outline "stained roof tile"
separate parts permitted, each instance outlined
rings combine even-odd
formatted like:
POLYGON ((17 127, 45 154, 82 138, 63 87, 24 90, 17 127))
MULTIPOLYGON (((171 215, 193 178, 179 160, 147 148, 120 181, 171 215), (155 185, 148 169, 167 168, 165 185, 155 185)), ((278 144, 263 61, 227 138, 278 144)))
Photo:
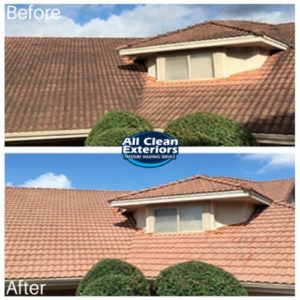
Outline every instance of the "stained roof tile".
POLYGON ((209 35, 213 38, 248 34, 249 32, 264 33, 291 45, 290 49, 271 55, 262 67, 256 70, 240 73, 225 79, 169 83, 157 82, 147 78, 145 67, 139 63, 130 64, 123 62, 118 53, 119 46, 132 43, 137 39, 107 38, 5 38, 5 65, 6 69, 5 80, 5 125, 7 133, 88 129, 92 127, 98 119, 111 110, 122 110, 135 111, 151 121, 155 128, 164 128, 170 121, 193 112, 206 111, 222 115, 242 123, 251 131, 257 133, 294 134, 295 93, 294 88, 294 23, 272 25, 241 21, 217 21, 202 24, 141 42, 148 43, 172 38, 178 35, 184 40, 204 38, 209 35), (209 30, 199 30, 202 26, 209 27, 209 30))

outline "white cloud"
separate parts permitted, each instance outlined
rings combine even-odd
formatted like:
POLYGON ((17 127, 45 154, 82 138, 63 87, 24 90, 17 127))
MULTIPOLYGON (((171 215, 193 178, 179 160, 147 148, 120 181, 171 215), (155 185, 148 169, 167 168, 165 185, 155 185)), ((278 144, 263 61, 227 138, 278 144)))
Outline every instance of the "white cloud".
MULTIPOLYGON (((214 19, 244 19, 275 23, 290 21, 292 18, 289 13, 280 10, 270 11, 264 10, 260 12, 255 10, 246 15, 241 15, 240 11, 233 11, 229 10, 217 12, 212 16, 210 6, 200 5, 136 5, 133 9, 122 11, 120 15, 112 14, 106 19, 94 18, 82 25, 76 23, 69 16, 80 14, 81 5, 73 8, 74 12, 64 16, 57 20, 47 20, 43 21, 29 20, 7 20, 5 28, 6 36, 36 36, 79 37, 145 37, 167 32, 181 28, 213 18, 214 19)), ((92 9, 92 6, 90 6, 84 9, 92 9)))
POLYGON ((258 154, 250 154, 242 155, 242 159, 250 161, 254 161, 259 162, 264 164, 263 167, 257 172, 262 173, 273 169, 288 168, 293 168, 295 164, 295 157, 293 153, 272 153, 270 154, 260 153, 258 154))
POLYGON ((53 173, 49 172, 36 177, 38 178, 30 179, 24 183, 26 184, 21 185, 22 187, 31 188, 53 188, 64 189, 68 189, 72 187, 71 181, 63 174, 57 175, 53 173))
POLYGON ((6 182, 5 185, 7 187, 13 187, 13 183, 11 182, 6 182))

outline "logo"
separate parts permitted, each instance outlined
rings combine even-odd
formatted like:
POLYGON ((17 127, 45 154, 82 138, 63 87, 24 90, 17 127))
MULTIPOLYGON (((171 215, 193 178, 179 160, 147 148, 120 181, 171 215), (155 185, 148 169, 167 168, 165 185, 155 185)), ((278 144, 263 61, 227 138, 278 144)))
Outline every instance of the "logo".
POLYGON ((159 167, 164 165, 175 159, 179 151, 178 148, 178 140, 173 138, 166 134, 159 132, 149 131, 145 131, 133 135, 129 137, 125 138, 122 144, 122 153, 124 158, 135 165, 148 168, 159 167))

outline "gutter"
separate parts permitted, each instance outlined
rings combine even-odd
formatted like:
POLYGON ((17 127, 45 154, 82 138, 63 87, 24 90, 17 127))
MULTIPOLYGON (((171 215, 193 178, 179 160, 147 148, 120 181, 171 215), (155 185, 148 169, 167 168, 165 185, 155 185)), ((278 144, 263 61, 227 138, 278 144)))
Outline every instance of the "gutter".
POLYGON ((39 141, 67 139, 78 138, 86 138, 91 130, 92 129, 81 129, 77 130, 69 130, 47 131, 26 132, 22 132, 6 133, 5 136, 5 142, 13 142, 34 141, 39 141))
MULTIPOLYGON (((295 296, 295 285, 285 284, 277 284, 259 283, 241 282, 241 284, 249 293, 258 294, 262 294, 278 296, 295 296)), ((46 284, 45 291, 53 291, 72 290, 76 290, 82 278, 64 278, 54 279, 56 278, 50 279, 37 279, 35 280, 33 279, 23 280, 30 284, 46 284)), ((155 278, 146 278, 149 283, 151 287, 154 287, 155 282, 155 278)), ((5 280, 5 291, 11 281, 15 281, 16 283, 20 280, 5 280)))
MULTIPOLYGON (((76 290, 82 278, 52 278, 50 279, 21 279, 24 281, 28 283, 29 284, 39 284, 37 285, 45 284, 45 291, 49 291, 70 290, 76 290)), ((5 280, 5 292, 7 288, 11 281, 13 281, 17 284, 20 279, 14 279, 10 280, 5 280)))
POLYGON ((295 294, 295 285, 291 284, 292 285, 286 284, 275 284, 259 283, 241 282, 242 286, 250 293, 265 294, 272 295, 277 296, 275 295, 286 296, 294 296, 295 294))
MULTIPOLYGON (((258 283, 244 282, 240 282, 242 286, 246 289, 250 296, 251 296, 251 294, 255 295, 256 294, 268 296, 294 296, 295 294, 295 285, 291 284, 278 284, 258 283)), ((155 282, 155 278, 146 278, 149 283, 151 288, 154 288, 155 282)))
POLYGON ((294 146, 295 144, 295 135, 275 134, 254 133, 253 133, 253 135, 256 139, 259 144, 270 144, 288 146, 294 146))
MULTIPOLYGON (((5 133, 5 142, 9 143, 10 142, 43 141, 71 139, 86 138, 91 130, 91 128, 87 129, 71 130, 47 131, 23 132, 5 133)), ((256 138, 257 142, 263 145, 265 144, 269 144, 287 146, 295 146, 295 135, 275 134, 253 133, 254 137, 256 138)), ((159 128, 155 128, 154 130, 159 132, 163 132, 163 129, 159 128)))

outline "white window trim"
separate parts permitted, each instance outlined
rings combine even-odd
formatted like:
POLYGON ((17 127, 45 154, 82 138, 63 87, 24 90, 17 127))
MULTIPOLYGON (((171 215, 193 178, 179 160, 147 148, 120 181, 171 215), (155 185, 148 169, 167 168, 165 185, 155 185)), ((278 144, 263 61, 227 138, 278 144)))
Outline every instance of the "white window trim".
POLYGON ((187 205, 185 206, 173 206, 157 207, 153 209, 154 222, 153 225, 153 233, 158 234, 163 234, 182 233, 195 233, 202 232, 204 231, 203 226, 203 220, 205 212, 203 205, 187 205), (183 207, 201 207, 202 212, 201 215, 201 230, 180 230, 180 216, 179 209, 183 207), (177 230, 175 231, 167 231, 165 232, 161 231, 156 231, 156 223, 155 210, 166 209, 173 209, 171 208, 176 209, 176 217, 177 225, 176 223, 177 230))

